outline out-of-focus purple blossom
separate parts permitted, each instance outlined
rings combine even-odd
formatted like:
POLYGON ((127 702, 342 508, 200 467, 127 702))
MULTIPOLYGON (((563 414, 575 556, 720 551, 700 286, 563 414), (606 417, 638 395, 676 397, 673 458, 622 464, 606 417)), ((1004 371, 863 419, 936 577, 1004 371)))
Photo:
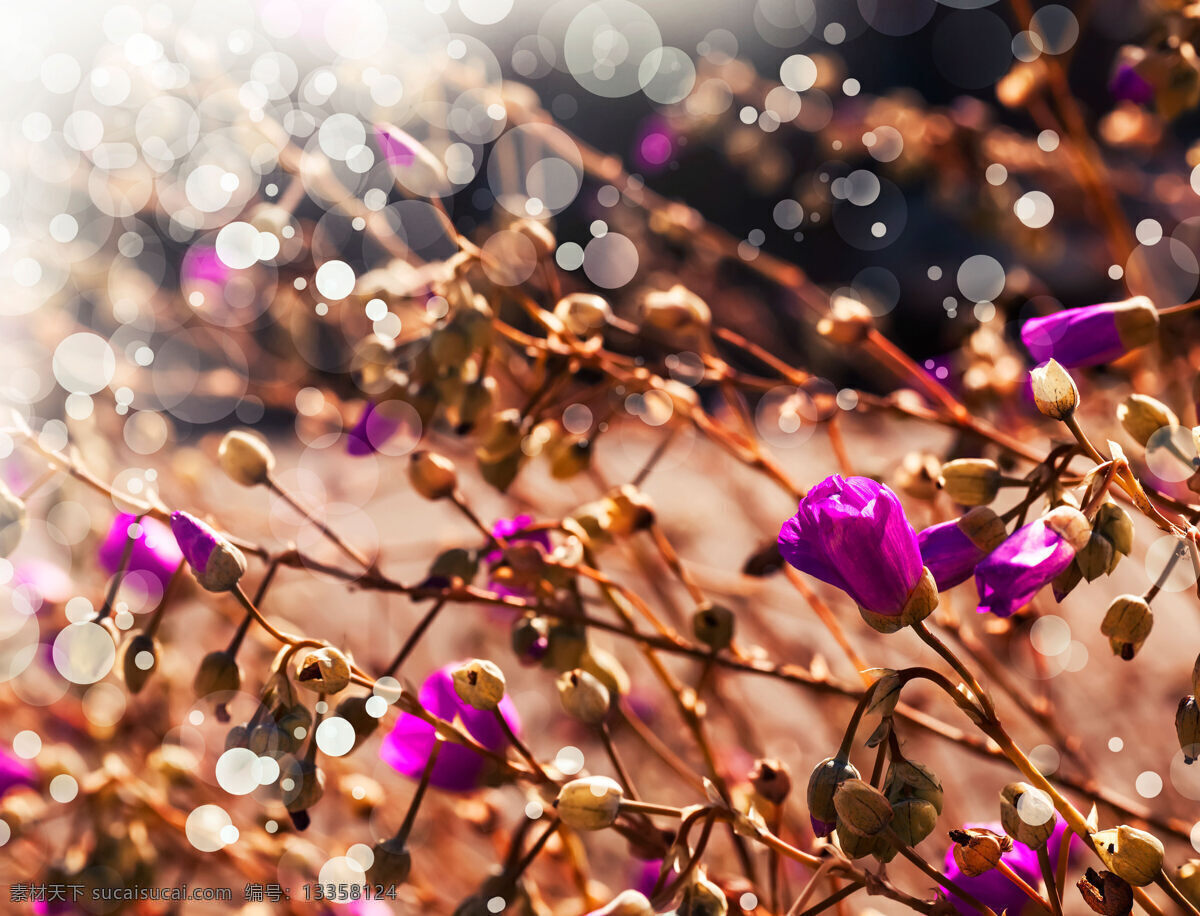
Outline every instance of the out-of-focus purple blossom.
MULTIPOLYGON (((552 546, 548 532, 541 530, 527 530, 533 523, 533 518, 525 513, 511 518, 501 518, 494 523, 491 530, 492 536, 509 544, 532 543, 540 546, 545 553, 550 553, 552 546)), ((498 594, 506 596, 527 597, 529 593, 520 586, 494 579, 489 579, 488 588, 498 594)), ((491 566, 501 562, 505 556, 501 549, 495 549, 484 555, 484 560, 491 566)))
POLYGON ((181 285, 186 289, 199 284, 209 284, 222 287, 229 278, 231 270, 219 257, 214 246, 200 243, 189 248, 182 260, 180 276, 181 285))
POLYGON ((1132 102, 1139 105, 1146 105, 1154 101, 1155 91, 1153 85, 1140 74, 1132 62, 1124 61, 1117 66, 1109 83, 1109 91, 1115 100, 1132 102))
POLYGON ((142 572, 157 580, 164 590, 184 557, 179 544, 168 526, 156 519, 144 515, 139 522, 136 516, 128 513, 121 513, 116 516, 104 541, 99 548, 98 558, 101 565, 109 574, 115 574, 120 567, 128 539, 129 526, 137 522, 141 530, 134 542, 126 568, 126 572, 142 572))
POLYGON ((416 161, 417 153, 414 147, 408 141, 407 135, 389 125, 377 124, 374 129, 375 137, 381 151, 389 164, 404 167, 410 166, 416 161))
MULTIPOLYGON (((452 671, 461 664, 456 662, 434 671, 424 682, 419 692, 419 701, 426 710, 443 720, 460 722, 463 728, 482 746, 496 752, 503 752, 508 739, 492 712, 476 709, 461 701, 454 687, 452 671)), ((401 712, 392 730, 383 740, 380 752, 381 759, 399 772, 413 779, 420 779, 435 741, 434 727, 413 715, 401 712)), ((430 784, 447 791, 468 792, 478 788, 485 764, 484 758, 471 748, 447 742, 441 749, 431 775, 430 784)), ((511 699, 507 695, 500 701, 499 710, 514 733, 520 733, 520 721, 511 699)))
POLYGON ((69 574, 55 563, 39 558, 30 558, 19 562, 14 567, 13 580, 14 590, 21 592, 29 607, 36 613, 46 601, 56 604, 62 604, 75 594, 75 589, 69 574))
MULTIPOLYGON (((953 857, 953 846, 945 854, 943 873, 969 893, 998 913, 1008 912, 1008 916, 1018 916, 1024 912, 1026 904, 1031 902, 1025 894, 1005 876, 994 869, 977 876, 965 876, 960 870, 953 857)), ((1014 840, 1012 850, 1002 856, 1003 862, 1028 883, 1036 887, 1042 878, 1036 850, 1014 840)), ((1074 844, 1074 834, 1067 832, 1065 821, 1059 819, 1047 845, 1051 862, 1056 862, 1065 835, 1074 844)), ((950 892, 949 900, 962 916, 973 916, 976 912, 972 907, 950 892)), ((963 829, 985 829, 1000 834, 1004 832, 1000 822, 963 824, 963 829)))
POLYGON ((1077 510, 1062 507, 1020 528, 977 565, 974 573, 979 597, 978 612, 991 612, 1006 618, 1030 602, 1039 590, 1067 568, 1075 557, 1078 537, 1068 532, 1081 521, 1086 530, 1087 522, 1077 510))
POLYGON ((379 410, 373 401, 368 401, 356 424, 347 432, 347 453, 353 456, 364 456, 376 453, 384 442, 388 439, 403 425, 400 420, 389 416, 383 411, 379 410))
POLYGON ((1147 297, 1135 297, 1128 300, 1070 309, 1026 321, 1021 330, 1022 341, 1036 362, 1040 364, 1052 358, 1066 368, 1091 366, 1116 360, 1132 350, 1150 343, 1157 334, 1158 320, 1157 311, 1147 297))
POLYGON ((847 592, 864 609, 885 616, 899 616, 922 575, 922 560, 915 533, 896 494, 886 486, 868 478, 856 477, 845 479, 835 474, 818 484, 801 500, 797 513, 783 524, 778 539, 781 554, 793 567, 847 592))
POLYGON ((639 171, 650 173, 660 171, 674 156, 677 143, 676 133, 661 116, 652 116, 643 122, 635 137, 632 160, 639 171))
POLYGON ((36 786, 36 775, 32 767, 27 762, 0 750, 0 798, 11 789, 21 786, 32 787, 36 786))

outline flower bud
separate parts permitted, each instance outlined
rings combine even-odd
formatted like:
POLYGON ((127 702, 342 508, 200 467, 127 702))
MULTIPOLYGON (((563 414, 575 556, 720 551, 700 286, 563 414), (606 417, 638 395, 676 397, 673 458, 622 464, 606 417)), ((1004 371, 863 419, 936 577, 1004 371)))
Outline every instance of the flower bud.
POLYGON ((473 581, 478 571, 479 560, 477 554, 462 548, 450 548, 438 554, 428 571, 425 584, 435 588, 453 584, 457 579, 468 584, 473 581))
POLYGON ((455 668, 452 675, 455 690, 460 699, 471 707, 487 711, 496 710, 505 694, 506 682, 502 670, 490 660, 474 659, 455 668))
POLYGON ((696 335, 706 333, 711 323, 711 312, 707 304, 694 293, 679 284, 666 291, 652 291, 645 296, 642 309, 642 326, 656 331, 686 335, 696 335))
POLYGON ((1126 660, 1131 660, 1149 635, 1153 625, 1153 614, 1147 602, 1139 596, 1131 595, 1120 595, 1110 605, 1101 624, 1101 633, 1108 638, 1114 654, 1126 660))
POLYGON ((281 773, 279 784, 285 806, 292 815, 298 829, 304 829, 308 822, 305 812, 319 801, 324 794, 325 773, 313 763, 304 759, 291 757, 285 759, 281 765, 281 773))
POLYGON ((558 815, 567 826, 579 830, 598 830, 610 826, 616 821, 624 794, 619 784, 609 777, 595 776, 573 780, 565 784, 560 790, 555 803, 558 815))
POLYGON ((830 757, 818 764, 811 774, 807 789, 807 800, 810 816, 814 821, 814 829, 822 836, 827 836, 833 829, 838 814, 833 800, 837 789, 845 780, 859 778, 859 773, 855 767, 846 760, 838 757, 830 757))
POLYGON ((1131 394, 1117 409, 1117 418, 1131 438, 1144 447, 1158 430, 1165 427, 1174 428, 1179 426, 1179 419, 1166 405, 1154 398, 1140 394, 1131 394))
POLYGON ((994 869, 1000 861, 1003 855, 1013 849, 1013 841, 1007 836, 1000 835, 984 828, 974 828, 965 830, 950 830, 950 838, 954 842, 953 853, 954 861, 965 876, 974 877, 994 869))
POLYGON ((297 703, 276 711, 275 716, 276 725, 283 738, 281 745, 289 750, 294 751, 312 727, 312 715, 304 704, 297 703))
POLYGON ((1184 763, 1191 765, 1200 755, 1200 706, 1197 702, 1195 696, 1187 696, 1182 699, 1177 708, 1175 723, 1179 744, 1184 755, 1184 763))
POLYGON ((1049 796, 1040 790, 1026 783, 1014 782, 1005 786, 1001 793, 1001 822, 1006 833, 1015 840, 1035 849, 1045 844, 1054 831, 1057 816, 1049 796))
POLYGON ((248 487, 267 483, 275 464, 275 458, 267 444, 261 439, 244 431, 236 430, 226 433, 220 444, 218 454, 219 464, 227 476, 236 483, 248 487))
POLYGON ((655 515, 653 505, 648 496, 632 484, 625 484, 606 493, 604 501, 608 514, 606 522, 606 531, 614 537, 620 537, 644 530, 654 523, 655 515))
POLYGON ((519 409, 511 408, 495 414, 475 454, 479 462, 496 462, 521 451, 523 417, 519 409))
POLYGON ((843 824, 838 823, 836 830, 836 839, 838 845, 848 858, 856 860, 875 853, 882 838, 878 836, 862 836, 851 831, 843 824))
POLYGON ((1096 871, 1088 866, 1084 877, 1077 881, 1077 886, 1085 902, 1091 910, 1104 916, 1128 916, 1132 911, 1134 900, 1133 892, 1129 883, 1110 871, 1096 871))
POLYGON ((903 458, 896 474, 896 484, 898 489, 915 499, 930 500, 935 497, 942 468, 939 458, 931 454, 922 452, 909 452, 903 458))
POLYGON ((1162 871, 1164 852, 1163 844, 1149 832, 1123 825, 1118 827, 1091 834, 1091 839, 1106 868, 1133 886, 1140 887, 1153 883, 1162 871))
POLYGON ((362 744, 378 727, 380 720, 368 712, 366 703, 371 698, 367 696, 350 696, 341 700, 335 709, 335 715, 349 722, 355 732, 355 748, 362 744))
POLYGON ((655 912, 647 898, 639 890, 627 889, 616 896, 605 906, 590 912, 586 916, 655 916, 655 912))
POLYGON ((603 329, 612 316, 611 306, 605 299, 598 295, 587 293, 572 293, 559 300, 553 312, 573 334, 581 338, 586 338, 603 329))
POLYGON ((403 885, 411 872, 411 856, 405 843, 397 837, 393 837, 375 844, 372 849, 373 855, 372 863, 367 873, 367 879, 371 884, 385 887, 403 885))
POLYGON ((728 903, 725 893, 715 884, 707 879, 702 869, 685 888, 679 905, 676 910, 677 916, 725 916, 728 912, 728 903))
POLYGON ((457 489, 457 477, 454 463, 449 459, 438 454, 424 450, 420 450, 412 454, 409 465, 409 479, 414 489, 424 498, 430 500, 437 500, 450 497, 457 489))
POLYGON ((693 611, 692 622, 693 632, 697 640, 715 651, 719 651, 728 648, 732 641, 734 626, 734 614, 728 607, 707 602, 693 611))
POLYGON ((1191 859, 1176 870, 1174 882, 1184 896, 1194 905, 1200 904, 1200 859, 1191 859))
POLYGON ((1001 480, 1001 473, 995 462, 987 459, 966 458, 950 461, 942 466, 938 484, 952 500, 961 505, 968 506, 983 506, 993 501, 997 496, 1001 480))
POLYGON ((566 436, 553 445, 549 452, 551 477, 564 481, 587 469, 591 459, 593 440, 579 436, 566 436))
POLYGON ((6 557, 15 550, 27 525, 27 512, 24 502, 14 495, 4 483, 0 480, 0 557, 6 557))
POLYGON ((628 673, 616 657, 606 650, 596 646, 588 646, 580 656, 576 666, 596 678, 608 691, 610 695, 619 697, 628 694, 631 688, 631 683, 628 673))
POLYGON ((565 711, 574 718, 588 725, 598 725, 604 721, 610 709, 610 694, 606 687, 596 678, 581 669, 575 669, 562 673, 556 683, 561 703, 565 711))
POLYGON ((789 768, 779 759, 757 759, 749 775, 749 781, 757 794, 774 805, 782 804, 791 792, 792 784, 789 768))
POLYGON ((879 675, 872 686, 871 698, 866 709, 866 715, 877 715, 884 717, 893 715, 901 695, 903 684, 899 672, 893 669, 879 669, 879 675))
POLYGON ((922 764, 907 760, 898 760, 890 766, 882 789, 893 804, 906 799, 920 799, 932 803, 937 814, 941 814, 943 806, 943 790, 939 779, 930 768, 922 764))
POLYGON ((1071 416, 1079 404, 1079 392, 1069 373, 1054 359, 1050 359, 1045 365, 1034 369, 1030 373, 1034 400, 1039 412, 1052 419, 1063 420, 1071 416))
POLYGON ((156 669, 160 650, 158 641, 146 633, 140 631, 131 635, 122 645, 120 655, 122 676, 131 694, 138 694, 156 669))
POLYGON ((830 305, 830 314, 820 319, 817 325, 817 332, 834 343, 845 345, 853 345, 862 342, 874 327, 874 317, 869 308, 856 298, 842 295, 837 295, 832 298, 830 305))
POLYGON ((185 559, 188 563, 198 583, 207 590, 217 592, 228 591, 234 588, 246 570, 245 557, 239 549, 206 524, 188 513, 177 511, 171 514, 171 530, 185 559))
POLYGON ((852 778, 844 781, 837 787, 833 799, 838 825, 843 825, 850 831, 863 836, 875 836, 887 828, 892 820, 893 812, 892 806, 882 792, 863 780, 852 778))
POLYGON ((511 642, 512 648, 520 663, 527 666, 535 664, 543 659, 549 650, 549 626, 546 619, 530 614, 526 614, 514 622, 511 633, 511 642))
POLYGON ((217 650, 207 654, 202 660, 193 682, 194 691, 197 697, 202 698, 216 692, 231 692, 239 690, 241 685, 241 672, 236 660, 232 653, 222 650, 217 650))
POLYGON ((1116 554, 1129 556, 1132 550, 1134 533, 1132 519, 1126 510, 1111 500, 1106 500, 1098 510, 1093 523, 1093 530, 1101 534, 1110 541, 1116 554))
POLYGON ((310 690, 327 696, 338 693, 349 684, 351 673, 348 661, 341 651, 333 647, 326 646, 306 652, 298 662, 295 671, 295 679, 298 684, 310 690))
POLYGON ((931 802, 918 798, 907 798, 895 804, 890 826, 902 843, 910 847, 918 845, 933 832, 937 823, 938 811, 931 802))
POLYGON ((479 472, 484 481, 500 492, 505 492, 515 479, 520 470, 525 456, 519 449, 503 457, 492 459, 478 458, 478 464, 479 472))
POLYGON ((1069 566, 1061 573, 1052 580, 1052 587, 1055 600, 1060 603, 1077 587, 1082 580, 1082 573, 1079 566, 1073 559, 1069 566))
POLYGON ((1074 562, 1078 565, 1081 575, 1086 581, 1091 582, 1103 575, 1107 574, 1112 567, 1115 553, 1112 543, 1105 537, 1093 529, 1092 533, 1083 548, 1077 551, 1074 562))
POLYGON ((496 381, 490 376, 484 376, 468 384, 464 389, 457 407, 454 421, 456 433, 461 435, 473 430, 491 414, 495 402, 496 390, 496 381))

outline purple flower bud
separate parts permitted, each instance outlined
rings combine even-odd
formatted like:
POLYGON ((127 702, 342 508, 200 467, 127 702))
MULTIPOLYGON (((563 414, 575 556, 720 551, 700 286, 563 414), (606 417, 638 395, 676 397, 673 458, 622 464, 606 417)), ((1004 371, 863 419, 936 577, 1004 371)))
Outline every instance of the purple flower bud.
POLYGON ((810 815, 810 823, 815 836, 818 837, 827 837, 831 835, 835 829, 837 823, 822 821, 810 815))
POLYGON ((171 516, 171 529, 181 551, 201 586, 210 591, 227 591, 234 587, 246 569, 246 563, 241 551, 208 525, 186 512, 176 511, 171 516))
POLYGON ((126 572, 142 572, 155 579, 164 589, 183 558, 180 548, 167 525, 153 518, 144 515, 139 523, 136 515, 121 513, 115 517, 108 533, 98 552, 99 563, 109 574, 115 574, 119 568, 127 545, 130 525, 138 522, 140 530, 134 542, 126 568, 126 572))
POLYGON ((0 797, 10 790, 19 786, 36 787, 36 776, 32 767, 24 761, 7 753, 0 751, 0 797))
POLYGON ((1132 350, 1152 342, 1157 335, 1158 313, 1151 301, 1142 295, 1127 300, 1065 310, 1025 322, 1021 330, 1022 341, 1036 362, 1040 364, 1052 358, 1066 368, 1095 365, 1115 360, 1132 350))
MULTIPOLYGON (((479 743, 490 750, 503 752, 508 739, 492 712, 475 709, 461 700, 454 687, 452 671, 463 663, 455 662, 433 672, 424 682, 419 692, 419 701, 428 712, 444 720, 457 721, 479 743)), ((435 739, 434 726, 411 714, 401 712, 392 730, 383 740, 380 750, 381 759, 402 774, 413 779, 419 779, 425 767, 435 739)), ((479 787, 485 764, 485 759, 469 747, 446 742, 439 753, 430 778, 430 785, 452 792, 469 792, 479 787)), ((520 732, 520 721, 511 699, 507 695, 500 700, 498 709, 515 734, 520 732)))
POLYGON ((979 562, 1003 541, 1006 533, 1004 524, 989 507, 978 507, 960 518, 926 528, 917 535, 922 560, 933 576, 939 592, 960 584, 971 576, 979 562))
POLYGON ((879 615, 900 616, 922 576, 922 560, 915 533, 896 494, 886 486, 868 478, 856 477, 845 479, 835 474, 818 484, 801 500, 797 513, 783 524, 778 541, 781 554, 793 567, 847 592, 862 608, 879 615))
MULTIPOLYGON (((954 860, 952 845, 945 854, 943 873, 953 881, 997 913, 1007 912, 1011 916, 1025 912, 1029 898, 1003 874, 995 870, 972 876, 963 874, 954 860)), ((1001 857, 1003 862, 1028 883, 1036 887, 1042 878, 1036 851, 1018 841, 1013 841, 1013 848, 1001 857)), ((1048 841, 1047 846, 1051 862, 1057 862, 1060 847, 1065 837, 1074 844, 1074 834, 1067 830, 1066 822, 1059 818, 1054 832, 1048 841)), ((984 829, 1003 835, 1003 828, 1000 822, 963 824, 963 829, 984 829)), ((951 893, 948 900, 964 916, 974 916, 977 911, 951 893)))
POLYGON ((975 574, 976 584, 980 598, 979 613, 990 611, 1002 617, 1008 617, 1032 600, 1038 591, 1069 566, 1078 550, 1085 546, 1090 535, 1090 525, 1080 511, 1063 505, 1017 530, 976 566, 975 574))

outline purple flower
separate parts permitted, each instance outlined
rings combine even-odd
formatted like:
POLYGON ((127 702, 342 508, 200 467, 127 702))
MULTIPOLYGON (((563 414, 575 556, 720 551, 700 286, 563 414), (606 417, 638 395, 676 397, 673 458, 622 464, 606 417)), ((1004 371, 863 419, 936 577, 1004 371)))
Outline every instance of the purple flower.
POLYGON ((245 558, 237 548, 208 525, 186 512, 176 511, 170 517, 171 529, 183 557, 187 561, 198 581, 205 589, 212 591, 224 591, 232 589, 246 569, 245 558))
MULTIPOLYGON (((533 522, 533 518, 525 513, 511 518, 501 518, 494 523, 491 532, 493 537, 503 540, 508 544, 531 543, 538 545, 547 554, 551 551, 552 547, 548 532, 542 530, 528 531, 533 522)), ((503 596, 524 597, 530 595, 528 591, 510 580, 503 582, 493 578, 488 583, 489 589, 503 596)), ((493 568, 504 560, 504 552, 496 548, 485 555, 484 560, 493 568)))
POLYGON ((1003 617, 1010 616, 1030 601, 1039 590, 1067 568, 1089 537, 1090 525, 1079 511, 1063 505, 1017 530, 976 566, 975 577, 980 602, 977 610, 981 613, 989 611, 1003 617))
MULTIPOLYGON (((126 569, 130 572, 141 572, 157 580, 163 590, 183 559, 183 553, 167 525, 153 518, 144 516, 139 523, 141 530, 134 542, 126 569)), ((101 565, 108 573, 115 574, 119 568, 127 545, 129 526, 138 521, 137 516, 127 513, 121 513, 114 519, 107 536, 98 551, 98 558, 101 565)))
POLYGON ((662 170, 675 153, 677 134, 662 116, 653 116, 642 123, 636 135, 632 158, 640 172, 657 172, 662 170))
POLYGON ((943 591, 961 583, 971 576, 979 562, 1003 541, 1006 533, 1004 524, 992 510, 986 507, 977 507, 960 518, 926 528, 917 535, 923 563, 933 576, 939 591, 943 591))
POLYGON ((32 767, 24 761, 0 750, 0 798, 10 790, 19 786, 36 787, 36 776, 32 767))
POLYGON ((1113 98, 1119 101, 1128 101, 1140 105, 1146 105, 1154 100, 1155 92, 1153 85, 1139 73, 1134 62, 1128 61, 1123 61, 1116 67, 1108 87, 1113 98))
POLYGON ((896 494, 886 486, 865 477, 845 479, 835 474, 820 483, 801 500, 797 513, 783 524, 778 539, 781 554, 793 567, 847 592, 862 608, 883 616, 900 616, 922 576, 922 561, 915 533, 896 494))
POLYGON ((415 142, 408 134, 391 125, 381 123, 375 125, 374 130, 376 140, 382 153, 389 164, 405 167, 410 166, 416 161, 417 153, 415 142))
POLYGON ((1053 358, 1066 368, 1096 365, 1118 359, 1131 350, 1149 344, 1157 335, 1158 313, 1148 298, 1141 296, 1118 302, 1101 304, 1066 310, 1025 322, 1021 330, 1022 342, 1039 365, 1053 358))
MULTIPOLYGON (((994 869, 976 876, 963 875, 953 857, 953 846, 946 851, 943 873, 969 893, 998 913, 1006 912, 1011 916, 1021 914, 1029 899, 1021 890, 1002 874, 994 869)), ((1014 840, 1012 850, 1002 856, 1002 861, 1030 885, 1037 887, 1042 877, 1036 851, 1014 840)), ((1074 843, 1074 834, 1066 832, 1066 822, 1059 819, 1054 832, 1046 844, 1051 862, 1056 863, 1064 834, 1074 843)), ((953 893, 948 893, 949 900, 962 916, 972 916, 977 912, 953 893)), ((1003 835, 1003 828, 999 822, 963 824, 963 829, 985 829, 1003 835)))
POLYGON ((376 453, 382 444, 396 432, 402 424, 400 420, 378 410, 377 405, 372 401, 368 401, 356 424, 348 433, 347 452, 353 456, 363 456, 376 453))
MULTIPOLYGON (((493 713, 473 708, 459 698, 453 684, 452 672, 461 663, 452 663, 433 672, 424 682, 419 692, 419 701, 428 712, 444 720, 457 721, 482 746, 496 752, 504 752, 508 739, 493 713)), ((399 772, 413 779, 419 779, 425 767, 435 739, 434 726, 411 714, 401 713, 393 729, 382 741, 380 758, 399 772)), ((430 784, 447 791, 466 792, 478 788, 485 764, 484 758, 472 749, 458 744, 445 743, 432 770, 430 784)), ((509 696, 500 700, 499 710, 512 730, 519 734, 521 723, 509 696)))

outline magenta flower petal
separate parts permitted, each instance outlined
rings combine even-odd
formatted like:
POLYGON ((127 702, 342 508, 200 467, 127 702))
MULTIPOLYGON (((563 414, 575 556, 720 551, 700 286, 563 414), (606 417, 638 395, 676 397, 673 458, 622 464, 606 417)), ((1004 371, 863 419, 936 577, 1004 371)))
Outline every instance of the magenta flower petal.
POLYGON ((933 576, 939 591, 943 591, 961 583, 971 576, 979 562, 986 556, 987 552, 974 543, 961 529, 958 518, 923 529, 918 535, 918 542, 923 562, 933 576))
POLYGON ((171 514, 171 529, 183 557, 198 574, 202 575, 207 568, 209 560, 218 545, 219 535, 208 525, 186 512, 177 511, 171 514))
POLYGON ((36 787, 36 774, 30 764, 10 754, 0 751, 0 798, 11 789, 21 786, 36 787))
MULTIPOLYGON (((508 738, 492 713, 470 707, 459 698, 455 690, 451 673, 458 663, 453 663, 435 671, 426 680, 419 691, 419 699, 423 707, 437 717, 452 722, 457 719, 468 733, 483 746, 493 751, 503 752, 508 738)), ((411 714, 401 713, 391 732, 384 738, 380 751, 381 758, 400 773, 414 779, 420 778, 434 743, 434 727, 411 714)), ((430 784, 447 791, 468 792, 478 788, 485 761, 476 751, 460 745, 448 743, 442 747, 433 769, 430 784)), ((506 696, 500 702, 499 711, 516 734, 520 732, 520 721, 511 699, 506 696)))
MULTIPOLYGON (((127 567, 128 572, 143 572, 156 579, 164 589, 184 557, 179 545, 168 526, 154 518, 142 517, 140 524, 141 530, 134 543, 127 567)), ((116 516, 104 541, 98 551, 98 558, 101 565, 109 574, 115 574, 119 567, 127 543, 129 526, 137 521, 137 517, 126 512, 116 516)))
MULTIPOLYGON (((509 544, 530 543, 539 545, 545 553, 550 553, 552 546, 548 532, 540 530, 536 531, 525 531, 533 522, 533 518, 525 513, 511 518, 500 518, 493 524, 491 532, 494 537, 504 540, 509 544)), ((528 597, 528 591, 491 579, 488 583, 489 589, 503 596, 516 597, 528 597)), ((501 550, 495 548, 484 556, 484 561, 491 565, 501 562, 504 555, 501 550)))
MULTIPOLYGON (((975 876, 963 875, 954 860, 952 847, 946 851, 943 873, 997 913, 1008 912, 1009 916, 1016 916, 1022 912, 1028 897, 1007 878, 1002 874, 994 870, 975 876)), ((1013 849, 1002 857, 1003 862, 1027 882, 1036 887, 1040 879, 1040 869, 1036 852, 1024 844, 1014 841, 1013 849)), ((949 900, 963 916, 972 916, 976 911, 954 895, 949 893, 949 900)), ((963 825, 964 829, 987 829, 1003 835, 1003 827, 998 823, 974 823, 963 825)))
POLYGON ((781 527, 778 544, 783 557, 796 568, 846 591, 861 607, 879 614, 894 616, 900 614, 922 574, 922 560, 915 533, 897 496, 883 484, 861 477, 847 479, 834 475, 821 482, 801 501, 796 514, 781 527))
POLYGON ((377 124, 374 129, 375 137, 381 151, 389 164, 405 167, 412 165, 416 159, 416 151, 405 141, 406 135, 396 129, 387 125, 377 124))
POLYGON ((1109 90, 1114 99, 1121 101, 1128 101, 1140 105, 1147 105, 1154 100, 1155 92, 1153 85, 1140 74, 1131 62, 1123 62, 1117 66, 1109 84, 1109 90))
POLYGON ((1068 567, 1074 558, 1076 550, 1062 535, 1038 519, 1017 530, 976 567, 975 576, 979 597, 979 613, 990 611, 1004 617, 1010 616, 1030 601, 1040 589, 1068 567))
POLYGON ((1129 300, 1070 309, 1026 321, 1021 330, 1021 338, 1034 360, 1040 364, 1054 358, 1066 368, 1096 365, 1118 359, 1131 350, 1149 343, 1157 333, 1157 311, 1147 298, 1137 297, 1129 300))
POLYGON ((347 450, 348 454, 358 457, 376 453, 382 444, 388 440, 403 424, 399 419, 389 416, 384 412, 379 410, 374 402, 368 401, 356 424, 348 433, 347 450))

